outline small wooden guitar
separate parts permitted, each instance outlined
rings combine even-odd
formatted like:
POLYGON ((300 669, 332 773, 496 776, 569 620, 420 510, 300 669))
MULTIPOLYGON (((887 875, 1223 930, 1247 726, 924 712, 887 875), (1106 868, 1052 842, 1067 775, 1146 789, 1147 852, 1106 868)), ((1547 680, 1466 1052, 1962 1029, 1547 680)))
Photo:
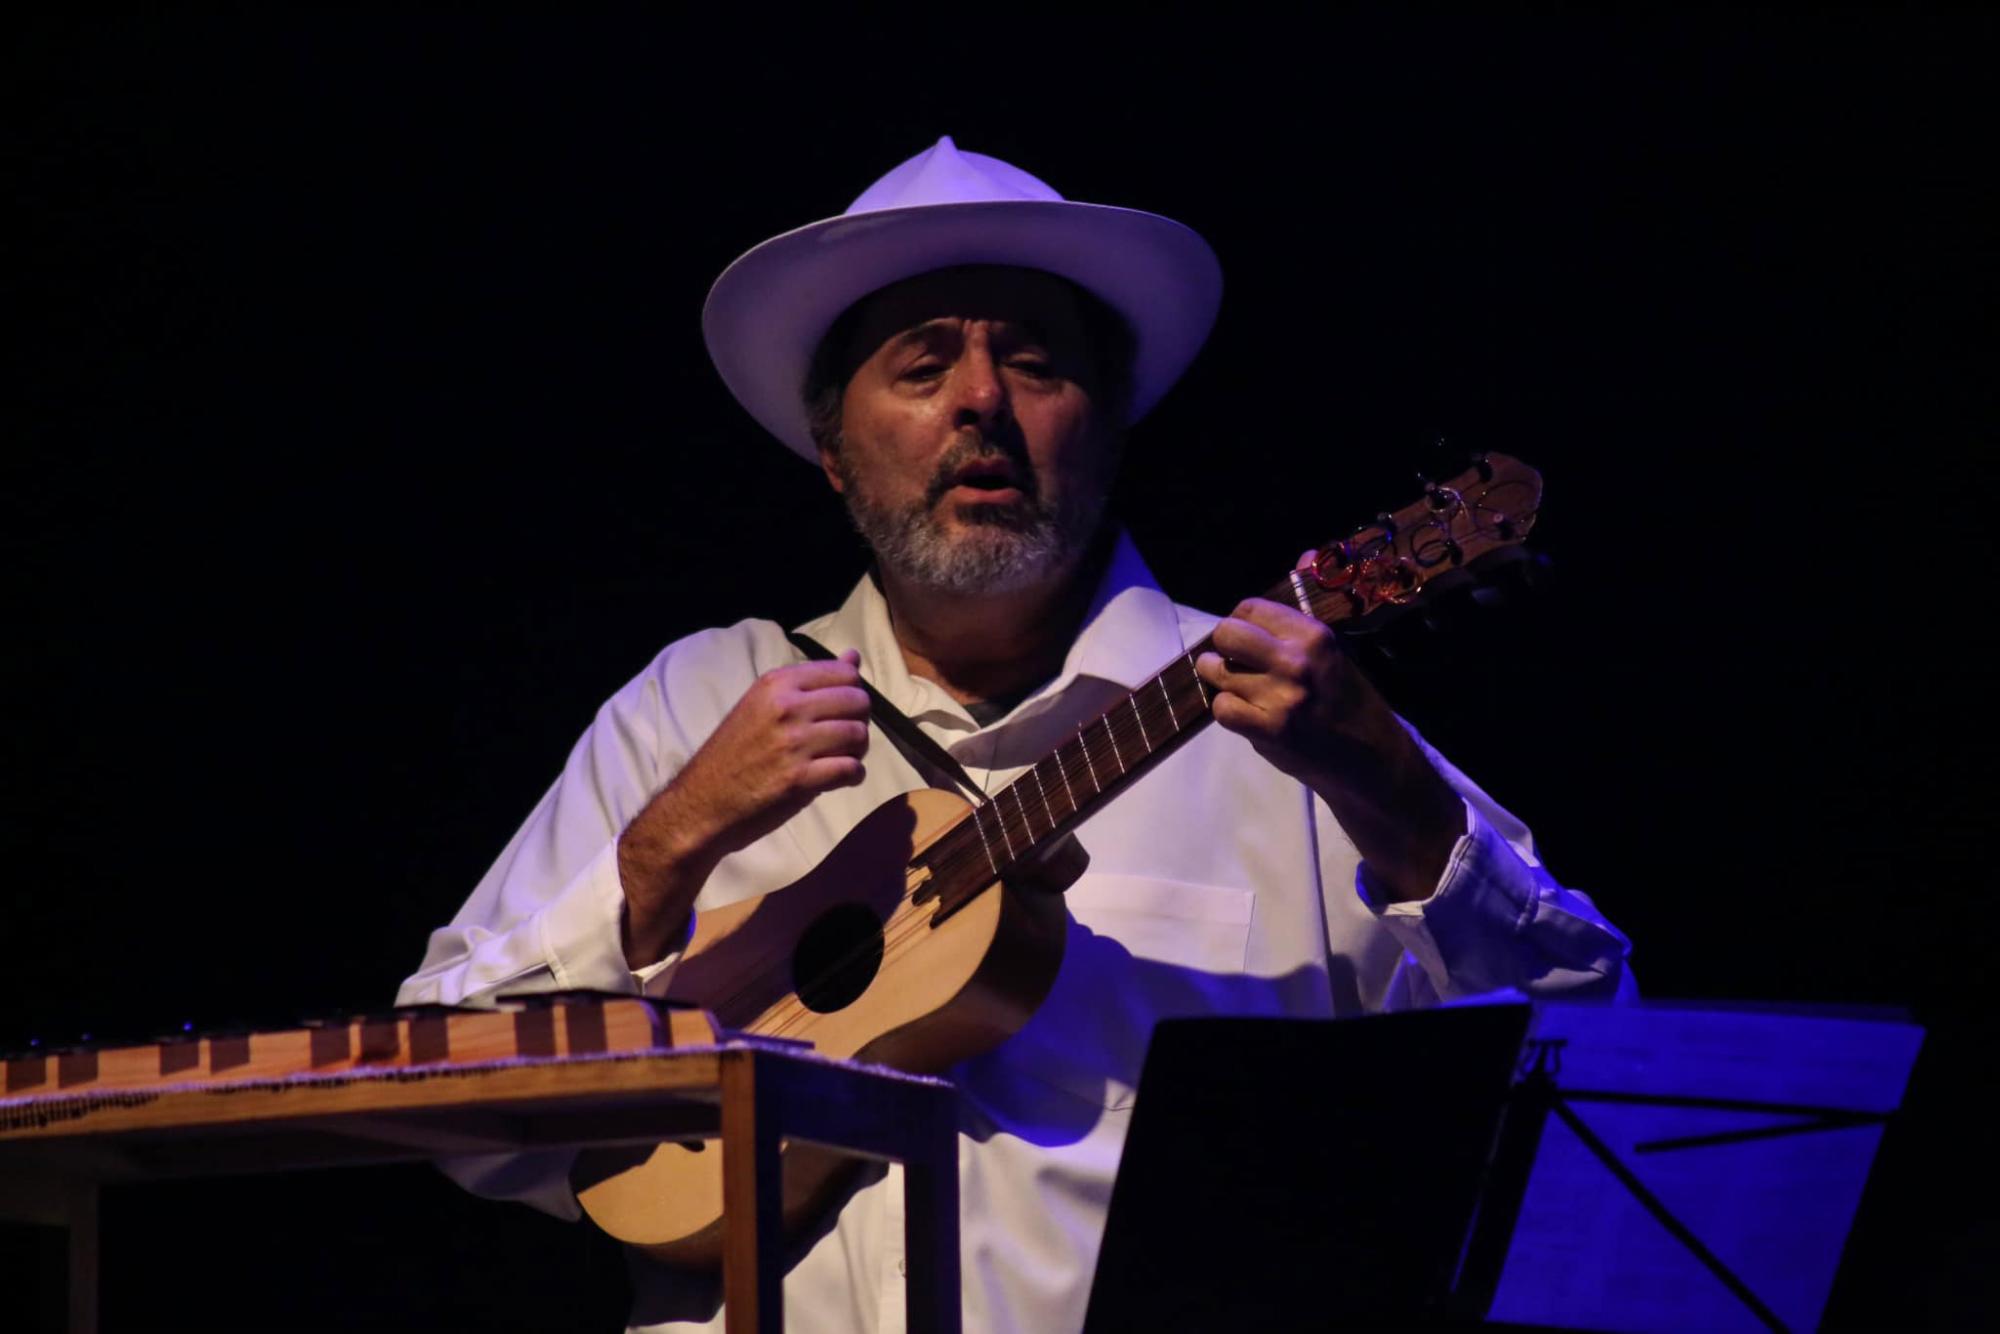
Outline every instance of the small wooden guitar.
MULTIPOLYGON (((766 1037, 809 1041, 824 1055, 869 1061, 916 1073, 934 1073, 992 1049, 1025 1025, 1056 979, 1068 916, 1060 894, 1081 870, 1069 832, 1210 721, 1211 692, 1193 670, 1205 639, 979 806, 941 789, 910 792, 882 804, 845 837, 809 875, 785 889, 698 914, 695 933, 672 979, 670 996, 710 1009, 724 1027, 766 1037)), ((1264 596, 1349 630, 1391 616, 1448 575, 1467 580, 1472 563, 1523 542, 1539 511, 1541 477, 1517 460, 1496 455, 1318 553, 1264 596)), ((604 1230, 670 1264, 712 1265, 721 1257, 722 1173, 718 1149, 691 1142, 582 1155, 571 1178, 585 1209, 604 1230)), ((809 1217, 839 1186, 838 1160, 804 1145, 787 1150, 785 1175, 787 1224, 809 1217)))

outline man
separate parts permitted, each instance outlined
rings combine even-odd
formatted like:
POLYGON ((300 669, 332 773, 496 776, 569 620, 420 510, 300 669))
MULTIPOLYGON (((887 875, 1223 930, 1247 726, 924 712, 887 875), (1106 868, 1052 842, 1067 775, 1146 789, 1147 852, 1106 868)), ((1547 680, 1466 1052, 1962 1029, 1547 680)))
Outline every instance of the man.
MULTIPOLYGON (((1067 893, 1069 941, 1053 991, 1022 1032, 949 1073, 962 1089, 961 1180, 967 1328, 1052 1331, 1079 1326, 1147 1036, 1162 1016, 1212 1013, 1335 1017, 1509 987, 1537 994, 1616 994, 1628 947, 1584 897, 1557 886, 1535 862, 1526 830, 1407 731, 1321 625, 1292 609, 1253 599, 1223 621, 1170 603, 1104 507, 1125 426, 1152 406, 1197 353, 1220 301, 1220 271, 1201 238, 1162 217, 1068 202, 1026 172, 943 141, 878 181, 843 215, 752 249, 718 280, 704 315, 709 349, 732 392, 780 440, 821 466, 877 558, 842 608, 803 627, 838 658, 806 662, 777 625, 753 620, 678 641, 602 709, 553 787, 403 988, 403 1001, 463 1002, 533 985, 662 993, 697 912, 795 882, 882 800, 933 781, 871 731, 863 677, 993 791, 1212 632, 1216 650, 1196 662, 1220 727, 1206 729, 1080 828, 1091 868, 1067 893)), ((893 1169, 862 1184, 787 1276, 788 1328, 845 1332, 901 1327, 900 1185, 893 1169)), ((637 1326, 720 1327, 711 1282, 640 1265, 637 1326)), ((532 1157, 464 1163, 468 1185, 575 1215, 559 1161, 532 1157)))

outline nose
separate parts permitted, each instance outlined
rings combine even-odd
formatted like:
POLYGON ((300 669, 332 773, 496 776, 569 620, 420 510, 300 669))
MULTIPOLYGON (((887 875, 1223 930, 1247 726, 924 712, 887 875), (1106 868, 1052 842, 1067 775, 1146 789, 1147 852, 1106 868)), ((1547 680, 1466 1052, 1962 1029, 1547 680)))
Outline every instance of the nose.
POLYGON ((985 434, 1006 420, 1009 409, 1008 392, 984 329, 971 330, 953 378, 953 387, 956 397, 953 413, 954 427, 976 426, 985 434))

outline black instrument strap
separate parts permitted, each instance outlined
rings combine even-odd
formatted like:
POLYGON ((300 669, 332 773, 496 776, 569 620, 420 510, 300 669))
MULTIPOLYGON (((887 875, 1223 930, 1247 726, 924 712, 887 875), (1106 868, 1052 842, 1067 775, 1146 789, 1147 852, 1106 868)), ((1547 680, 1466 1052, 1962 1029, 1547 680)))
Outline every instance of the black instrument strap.
MULTIPOLYGON (((921 770, 927 763, 965 790, 975 806, 987 804, 986 795, 957 761, 869 683, 863 678, 859 684, 870 700, 872 716, 909 759, 921 770)), ((813 639, 795 632, 788 632, 787 637, 807 658, 818 660, 833 660, 838 656, 813 639)))

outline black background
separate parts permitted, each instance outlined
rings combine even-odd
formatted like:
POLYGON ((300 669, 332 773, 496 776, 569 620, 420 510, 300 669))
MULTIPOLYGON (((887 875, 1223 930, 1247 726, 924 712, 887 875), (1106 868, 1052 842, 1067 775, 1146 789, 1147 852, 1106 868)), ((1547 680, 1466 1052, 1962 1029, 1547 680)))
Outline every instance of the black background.
MULTIPOLYGON (((1271 581, 1297 551, 1409 497, 1435 442, 1520 453, 1547 474, 1548 596, 1375 667, 1400 709, 1535 828, 1553 866, 1629 931, 1648 994, 1905 1004, 1932 1030, 1904 1121, 1888 1137, 1828 1322, 1961 1324, 1994 1307, 1982 1080, 1995 920, 1984 875, 1994 308, 1993 23, 1972 10, 1689 17, 1359 10, 1305 24, 1218 8, 1117 18, 983 10, 697 24, 661 10, 568 19, 459 15, 110 17, 17 26, 4 55, 5 301, 17 339, 4 424, 5 778, 0 1045, 383 1004, 548 782, 597 704, 679 634, 752 615, 797 621, 836 602, 862 560, 816 473, 762 435, 713 377, 698 332, 706 285, 749 244, 829 213, 941 133, 1032 170, 1071 197, 1165 212, 1208 236, 1228 274, 1222 319, 1200 363, 1133 437, 1118 504, 1169 591, 1218 611, 1271 581)), ((418 1168, 114 1191, 107 1206, 108 1329, 186 1318, 205 1327, 609 1328, 619 1319, 618 1258, 584 1231, 469 1200, 418 1168)))

